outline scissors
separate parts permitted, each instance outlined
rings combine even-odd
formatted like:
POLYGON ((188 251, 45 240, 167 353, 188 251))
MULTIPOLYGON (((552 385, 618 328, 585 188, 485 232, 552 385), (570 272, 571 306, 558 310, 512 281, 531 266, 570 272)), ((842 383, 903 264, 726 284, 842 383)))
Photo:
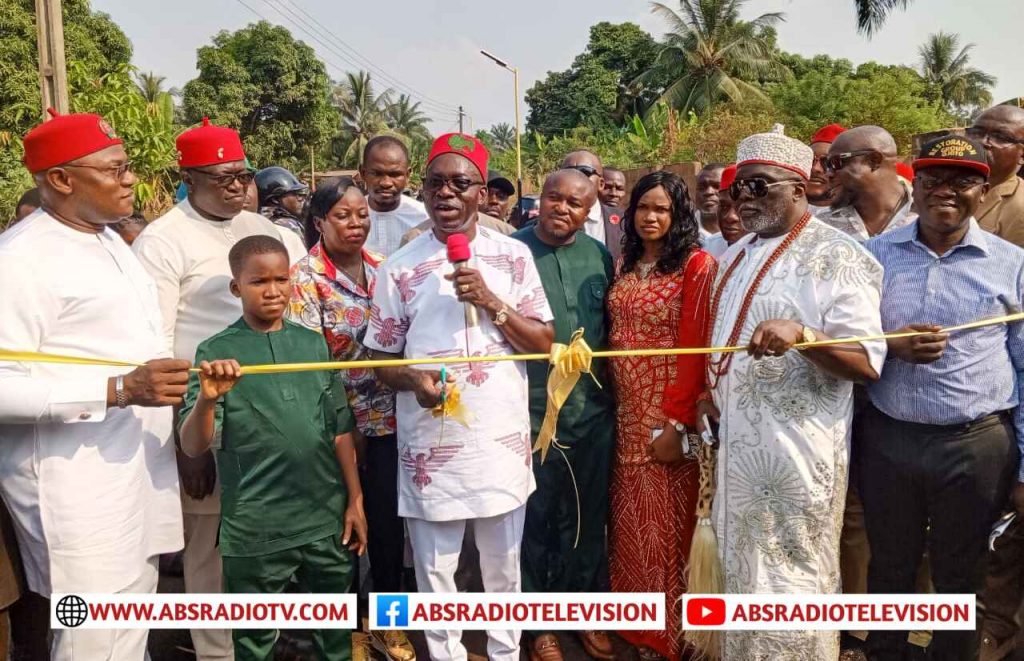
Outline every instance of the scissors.
POLYGON ((440 386, 441 390, 440 397, 440 403, 442 406, 445 404, 446 394, 446 379, 447 375, 446 370, 446 366, 442 364, 440 372, 440 386))

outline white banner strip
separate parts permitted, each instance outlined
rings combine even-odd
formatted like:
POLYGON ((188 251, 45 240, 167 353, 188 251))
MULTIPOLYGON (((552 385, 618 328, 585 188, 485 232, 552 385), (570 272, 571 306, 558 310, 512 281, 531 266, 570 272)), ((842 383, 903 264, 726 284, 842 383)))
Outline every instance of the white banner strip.
POLYGON ((55 629, 81 628, 88 629, 354 629, 356 622, 356 595, 350 594, 53 594, 51 598, 51 627, 55 629))
POLYGON ((399 594, 370 593, 370 627, 376 629, 432 630, 442 629, 467 630, 539 629, 548 631, 602 629, 629 630, 659 630, 665 627, 665 596, 661 593, 456 593, 399 594))
POLYGON ((969 630, 975 628, 976 599, 974 594, 874 594, 870 595, 754 594, 696 595, 682 597, 682 629, 759 630, 769 631, 792 630, 969 630))

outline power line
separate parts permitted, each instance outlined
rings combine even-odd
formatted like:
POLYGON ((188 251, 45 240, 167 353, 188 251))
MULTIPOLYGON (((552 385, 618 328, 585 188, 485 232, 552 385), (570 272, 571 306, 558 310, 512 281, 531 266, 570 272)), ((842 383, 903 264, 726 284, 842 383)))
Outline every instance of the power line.
MULTIPOLYGON (((304 19, 299 19, 293 14, 287 13, 274 5, 268 0, 263 0, 267 5, 295 27, 324 48, 358 69, 361 65, 348 56, 320 38, 305 27, 308 23, 304 19)), ((416 95, 409 94, 410 97, 416 97, 432 112, 444 115, 451 115, 457 112, 455 108, 446 106, 432 100, 428 101, 416 95)), ((324 56, 324 61, 342 74, 348 73, 349 69, 324 56)), ((274 22, 243 0, 236 0, 259 17, 270 22, 274 22)))
POLYGON ((318 24, 316 18, 311 15, 295 0, 278 0, 279 5, 285 2, 291 5, 311 21, 313 26, 321 35, 337 43, 354 57, 364 63, 367 68, 377 72, 385 82, 390 81, 393 86, 403 88, 414 96, 449 110, 456 110, 453 106, 433 98, 427 95, 384 70, 336 35, 318 24))

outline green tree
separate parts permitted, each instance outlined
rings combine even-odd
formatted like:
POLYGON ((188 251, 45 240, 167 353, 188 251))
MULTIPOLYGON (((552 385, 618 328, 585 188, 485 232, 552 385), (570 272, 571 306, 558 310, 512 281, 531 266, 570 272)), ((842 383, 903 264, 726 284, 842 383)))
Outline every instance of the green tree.
POLYGON ((173 123, 175 115, 175 104, 174 97, 180 93, 178 89, 164 90, 163 83, 167 79, 152 72, 140 72, 135 73, 135 81, 139 92, 145 101, 147 112, 152 115, 161 115, 169 123, 173 123))
POLYGON ((967 44, 959 49, 959 35, 941 32, 930 35, 919 49, 921 72, 925 80, 932 88, 932 96, 937 98, 949 112, 962 121, 967 121, 970 116, 970 109, 986 107, 992 103, 991 88, 996 84, 996 78, 978 69, 969 66, 970 53, 975 44, 967 44))
POLYGON ((949 126, 952 119, 939 103, 927 97, 928 85, 920 75, 909 67, 882 65, 871 62, 863 64, 853 70, 848 70, 846 60, 828 62, 824 56, 819 56, 816 67, 809 69, 805 75, 773 88, 770 93, 774 106, 774 117, 786 125, 787 133, 807 140, 818 127, 835 122, 848 126, 871 124, 882 126, 892 133, 902 153, 910 153, 913 135, 949 126))
POLYGON ((515 145, 515 130, 513 126, 507 123, 498 123, 491 127, 489 134, 492 146, 496 149, 513 149, 515 145))
POLYGON ((427 126, 429 118, 420 108, 420 102, 413 102, 407 94, 401 94, 396 100, 386 105, 384 109, 384 118, 388 128, 401 134, 412 140, 429 140, 431 136, 427 126))
POLYGON ((334 153, 346 165, 361 165, 362 152, 367 142, 376 135, 390 132, 385 115, 388 107, 391 103, 391 89, 376 95, 370 73, 363 71, 355 73, 347 73, 345 80, 335 85, 332 100, 340 112, 340 134, 335 138, 334 153))
POLYGON ((662 80, 654 78, 640 82, 639 77, 657 53, 657 42, 634 23, 615 24, 602 22, 591 27, 588 44, 584 52, 577 56, 569 70, 549 73, 545 79, 539 81, 526 92, 525 99, 530 108, 526 128, 549 136, 581 126, 610 128, 619 125, 634 114, 643 111, 660 93, 662 80))
POLYGON ((652 11, 665 19, 670 27, 655 61, 641 79, 669 77, 670 81, 659 99, 680 111, 704 111, 720 100, 741 101, 746 97, 759 97, 763 94, 755 82, 764 77, 778 78, 784 71, 777 57, 773 26, 783 19, 782 13, 765 13, 750 21, 743 21, 738 17, 746 0, 679 0, 679 10, 658 2, 652 3, 652 11))
MULTIPOLYGON (((97 77, 82 63, 73 62, 68 66, 69 83, 81 91, 71 97, 72 111, 77 112, 93 112, 101 115, 111 124, 122 139, 139 180, 135 188, 137 206, 151 217, 160 213, 172 204, 176 180, 175 167, 175 140, 178 130, 173 121, 173 113, 153 112, 153 107, 159 107, 161 97, 155 102, 148 102, 140 92, 137 85, 138 75, 133 68, 125 64, 112 71, 97 77)), ((165 91, 159 94, 170 97, 165 91)))
MULTIPOLYGON (((0 227, 12 217, 16 200, 32 183, 21 162, 23 152, 20 138, 43 117, 40 95, 34 0, 3 0, 0 4, 0 98, 0 227)), ((107 14, 92 11, 89 0, 62 0, 66 55, 69 65, 80 63, 93 76, 101 76, 129 63, 132 53, 130 41, 107 14)), ((74 80, 69 80, 70 94, 74 97, 79 91, 74 80)))
POLYGON ((258 166, 280 165, 292 169, 301 169, 309 163, 310 149, 325 146, 338 126, 338 114, 330 102, 331 85, 325 67, 308 45, 294 39, 287 29, 262 21, 233 32, 222 31, 213 38, 213 45, 199 48, 197 66, 200 75, 185 85, 183 97, 184 115, 188 123, 197 123, 206 115, 215 123, 236 128, 241 133, 248 157, 258 166))

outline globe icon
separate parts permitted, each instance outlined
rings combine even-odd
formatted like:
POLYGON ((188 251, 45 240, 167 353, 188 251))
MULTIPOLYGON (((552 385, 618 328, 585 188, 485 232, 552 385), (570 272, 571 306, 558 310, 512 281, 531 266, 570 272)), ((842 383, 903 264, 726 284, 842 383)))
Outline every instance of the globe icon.
POLYGON ((80 597, 76 595, 66 595, 59 600, 55 609, 56 618, 63 626, 71 628, 77 627, 83 624, 88 616, 88 612, 86 602, 80 597))

